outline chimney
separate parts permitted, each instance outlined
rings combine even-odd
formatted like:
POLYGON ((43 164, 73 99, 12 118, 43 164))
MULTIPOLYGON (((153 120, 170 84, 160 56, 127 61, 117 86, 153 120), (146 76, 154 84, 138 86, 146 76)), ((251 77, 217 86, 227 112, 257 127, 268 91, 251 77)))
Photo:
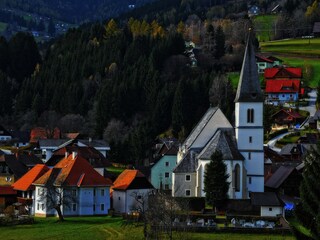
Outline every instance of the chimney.
POLYGON ((74 160, 77 155, 77 152, 73 151, 72 154, 72 159, 74 160))

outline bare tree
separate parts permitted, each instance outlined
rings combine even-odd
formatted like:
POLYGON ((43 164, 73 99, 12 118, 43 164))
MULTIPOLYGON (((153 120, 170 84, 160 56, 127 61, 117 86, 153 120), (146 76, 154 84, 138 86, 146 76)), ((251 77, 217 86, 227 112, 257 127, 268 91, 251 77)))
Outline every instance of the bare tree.
POLYGON ((85 122, 85 121, 84 117, 79 114, 67 114, 59 120, 59 126, 63 132, 80 132, 85 122))
POLYGON ((62 183, 56 180, 56 178, 60 171, 60 169, 53 169, 52 173, 49 178, 45 185, 39 190, 42 191, 42 192, 38 201, 43 203, 46 205, 46 209, 50 210, 51 209, 55 209, 57 212, 59 219, 59 221, 64 221, 64 217, 62 211, 62 207, 71 209, 72 205, 72 204, 76 203, 77 205, 77 189, 66 186, 62 183))

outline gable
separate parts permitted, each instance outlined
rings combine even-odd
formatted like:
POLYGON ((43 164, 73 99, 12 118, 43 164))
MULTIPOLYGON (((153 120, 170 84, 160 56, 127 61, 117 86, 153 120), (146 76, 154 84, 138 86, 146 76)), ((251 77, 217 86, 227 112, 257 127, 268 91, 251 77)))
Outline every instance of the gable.
POLYGON ((232 128, 232 126, 221 110, 218 108, 209 108, 208 110, 192 131, 183 144, 183 148, 187 149, 186 150, 194 148, 203 148, 212 137, 214 135, 218 128, 232 128))

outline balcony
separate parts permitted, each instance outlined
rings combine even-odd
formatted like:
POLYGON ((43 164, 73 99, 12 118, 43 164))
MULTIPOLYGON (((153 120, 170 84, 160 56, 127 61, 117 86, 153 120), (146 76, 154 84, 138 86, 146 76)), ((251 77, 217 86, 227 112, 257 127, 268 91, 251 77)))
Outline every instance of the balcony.
POLYGON ((33 199, 31 198, 26 198, 18 197, 17 200, 18 198, 18 202, 24 205, 32 205, 33 201, 33 199))

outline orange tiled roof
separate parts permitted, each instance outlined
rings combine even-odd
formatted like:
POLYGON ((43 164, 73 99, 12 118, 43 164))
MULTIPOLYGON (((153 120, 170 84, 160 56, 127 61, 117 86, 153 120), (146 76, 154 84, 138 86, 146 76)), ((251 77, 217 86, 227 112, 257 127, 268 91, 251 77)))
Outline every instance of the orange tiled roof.
POLYGON ((137 177, 144 177, 144 176, 140 171, 136 170, 132 170, 126 169, 120 174, 113 184, 114 184, 112 188, 112 189, 116 189, 125 190, 129 187, 133 180, 137 177))
MULTIPOLYGON (((31 130, 30 137, 30 141, 31 143, 35 143, 40 139, 48 139, 48 135, 49 137, 50 135, 49 130, 46 129, 42 127, 36 127, 31 130)), ((53 131, 53 136, 51 136, 54 139, 60 139, 61 132, 59 128, 55 127, 53 131)))
POLYGON ((42 164, 38 164, 35 166, 24 175, 16 182, 12 185, 15 190, 25 191, 34 189, 34 186, 32 186, 32 183, 35 181, 48 171, 49 169, 46 165, 42 164))
POLYGON ((58 163, 51 169, 36 181, 33 183, 36 185, 45 185, 49 180, 52 181, 55 186, 79 186, 77 187, 83 186, 111 186, 112 184, 111 180, 106 179, 97 172, 85 159, 80 156, 73 158, 72 154, 65 158, 58 163))

